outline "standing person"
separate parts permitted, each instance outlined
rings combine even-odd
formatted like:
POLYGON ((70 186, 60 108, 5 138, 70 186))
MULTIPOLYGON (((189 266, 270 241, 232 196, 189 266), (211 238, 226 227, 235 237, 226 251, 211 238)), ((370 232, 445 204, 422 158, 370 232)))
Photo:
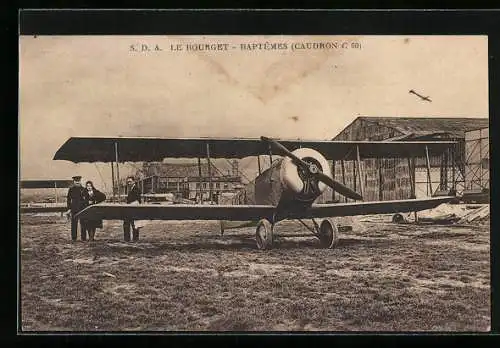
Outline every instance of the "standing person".
MULTIPOLYGON (((85 185, 84 198, 86 206, 87 206, 103 202, 106 198, 106 195, 94 187, 93 182, 88 180, 85 185)), ((88 218, 82 220, 82 226, 88 234, 90 242, 94 240, 95 232, 97 228, 102 228, 102 219, 96 219, 88 218)))
MULTIPOLYGON (((127 182, 128 192, 126 202, 128 204, 141 204, 141 195, 139 189, 136 184, 135 180, 136 179, 132 176, 127 177, 127 182)), ((135 227, 134 220, 127 220, 129 219, 123 221, 124 239, 126 241, 130 241, 130 228, 132 228, 133 236, 133 241, 138 241, 139 237, 139 229, 135 227)))
MULTIPOLYGON (((73 185, 68 189, 67 198, 67 206, 68 212, 71 217, 71 237, 73 242, 77 240, 78 218, 75 218, 75 214, 85 208, 86 204, 84 198, 84 189, 81 184, 81 176, 73 176, 73 185)), ((80 225, 81 237, 82 241, 86 241, 86 233, 82 225, 82 223, 80 220, 80 225)))

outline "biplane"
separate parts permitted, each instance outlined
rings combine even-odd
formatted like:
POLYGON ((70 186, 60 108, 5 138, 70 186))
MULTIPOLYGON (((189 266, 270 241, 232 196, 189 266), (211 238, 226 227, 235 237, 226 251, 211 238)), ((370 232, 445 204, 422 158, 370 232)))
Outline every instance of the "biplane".
POLYGON ((417 96, 423 101, 425 101, 432 102, 432 101, 429 96, 425 96, 425 97, 418 93, 413 90, 410 90, 409 93, 412 94, 416 95, 417 96))
POLYGON ((138 220, 209 220, 253 222, 256 227, 255 234, 258 249, 268 249, 273 246, 275 225, 284 220, 299 220, 317 237, 324 248, 334 248, 338 241, 338 230, 333 217, 418 211, 432 208, 452 200, 454 196, 433 197, 426 199, 415 199, 369 202, 363 202, 363 184, 359 193, 334 179, 329 161, 356 160, 361 170, 360 161, 365 158, 409 158, 425 150, 425 156, 441 154, 455 143, 448 141, 329 141, 283 140, 262 137, 258 139, 203 138, 93 137, 71 137, 55 153, 54 160, 67 160, 75 163, 88 162, 105 162, 116 163, 118 173, 118 163, 162 161, 166 158, 198 158, 199 166, 201 158, 206 158, 209 165, 212 158, 241 159, 247 157, 258 157, 259 175, 243 189, 245 199, 232 204, 211 205, 197 204, 175 204, 167 205, 151 204, 131 205, 115 203, 102 203, 90 206, 79 212, 77 216, 113 220, 133 219, 138 220), (353 201, 348 202, 314 203, 327 187, 353 201), (262 172, 260 156, 269 156, 271 166, 262 172), (304 223, 305 219, 312 220, 313 228, 304 223))

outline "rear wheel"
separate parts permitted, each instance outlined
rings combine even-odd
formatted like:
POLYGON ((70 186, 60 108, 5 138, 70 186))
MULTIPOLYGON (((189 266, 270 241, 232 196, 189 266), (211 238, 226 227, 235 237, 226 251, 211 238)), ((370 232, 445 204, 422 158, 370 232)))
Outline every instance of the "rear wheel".
POLYGON ((328 219, 324 219, 321 223, 319 228, 318 235, 319 240, 322 247, 325 248, 331 249, 335 248, 338 243, 339 238, 339 234, 337 226, 332 220, 328 219))
POLYGON ((256 229, 256 241, 258 249, 263 250, 272 248, 273 240, 273 229, 271 224, 268 219, 263 219, 258 222, 256 229))

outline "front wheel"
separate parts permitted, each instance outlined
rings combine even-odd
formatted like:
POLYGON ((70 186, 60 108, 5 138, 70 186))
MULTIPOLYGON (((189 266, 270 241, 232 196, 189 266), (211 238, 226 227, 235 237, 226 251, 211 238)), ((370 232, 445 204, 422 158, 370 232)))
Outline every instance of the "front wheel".
POLYGON ((261 250, 271 249, 273 242, 273 229, 271 223, 267 219, 263 219, 258 222, 256 229, 256 240, 257 248, 261 250))
POLYGON ((318 233, 318 237, 320 241, 321 246, 324 248, 331 249, 335 248, 338 243, 339 239, 339 234, 337 226, 331 219, 325 219, 321 222, 318 233))

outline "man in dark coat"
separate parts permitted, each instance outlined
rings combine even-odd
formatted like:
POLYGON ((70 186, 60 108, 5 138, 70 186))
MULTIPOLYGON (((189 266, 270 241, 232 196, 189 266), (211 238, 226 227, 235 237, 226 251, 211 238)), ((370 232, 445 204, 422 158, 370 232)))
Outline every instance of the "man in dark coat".
MULTIPOLYGON (((84 197, 84 189, 81 184, 81 176, 73 176, 73 185, 69 188, 67 196, 67 208, 71 216, 71 235, 72 241, 76 241, 77 237, 78 221, 79 219, 75 218, 75 214, 84 209, 86 205, 84 197)), ((81 240, 86 240, 86 233, 80 221, 81 240)))
MULTIPOLYGON (((129 204, 136 202, 140 204, 141 202, 141 194, 139 189, 135 182, 135 178, 130 175, 127 179, 128 195, 127 193, 126 203, 129 204)), ((139 237, 139 230, 135 226, 133 220, 124 220, 123 224, 124 236, 124 241, 130 241, 130 230, 132 227, 133 237, 133 241, 138 241, 139 237)))

